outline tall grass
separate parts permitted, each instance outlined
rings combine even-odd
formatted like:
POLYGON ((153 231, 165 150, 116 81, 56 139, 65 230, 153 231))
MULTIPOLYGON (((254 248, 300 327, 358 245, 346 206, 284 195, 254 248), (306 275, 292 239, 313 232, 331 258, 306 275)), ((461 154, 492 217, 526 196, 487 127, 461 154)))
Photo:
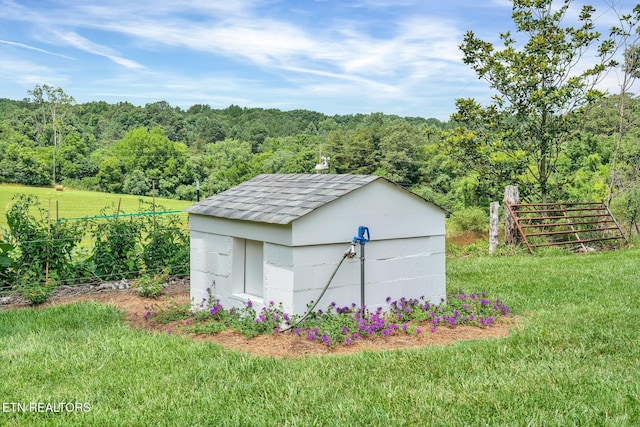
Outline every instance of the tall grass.
POLYGON ((491 257, 447 260, 448 288, 452 290, 462 287, 466 291, 487 291, 509 304, 522 319, 507 338, 469 341, 414 350, 368 352, 345 356, 318 356, 289 359, 262 358, 224 349, 216 345, 168 335, 151 334, 127 328, 118 310, 94 303, 0 312, 0 399, 4 402, 89 402, 91 411, 82 413, 38 413, 0 412, 1 425, 161 425, 292 425, 431 425, 435 426, 574 425, 632 426, 640 424, 640 328, 636 325, 640 314, 640 250, 634 248, 612 252, 581 255, 491 257))

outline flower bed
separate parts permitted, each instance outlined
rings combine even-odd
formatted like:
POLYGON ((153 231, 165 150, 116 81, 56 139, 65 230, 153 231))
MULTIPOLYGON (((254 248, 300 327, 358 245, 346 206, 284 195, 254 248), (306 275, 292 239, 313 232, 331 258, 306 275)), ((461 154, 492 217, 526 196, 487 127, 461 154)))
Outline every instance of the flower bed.
POLYGON ((188 307, 175 305, 155 311, 149 311, 144 315, 145 319, 157 322, 174 322, 181 319, 185 332, 203 334, 214 334, 227 329, 239 331, 247 337, 254 337, 259 335, 291 332, 312 341, 318 341, 329 347, 340 345, 350 345, 361 338, 373 336, 387 336, 399 334, 411 334, 436 333, 439 328, 451 328, 460 325, 471 325, 485 328, 491 326, 501 317, 508 315, 512 310, 498 298, 490 298, 485 292, 469 293, 460 290, 448 294, 447 303, 434 304, 425 300, 425 298, 392 300, 388 298, 386 308, 379 307, 374 311, 358 307, 355 303, 350 306, 338 307, 335 303, 331 303, 326 310, 319 310, 309 313, 305 316, 292 316, 284 312, 281 305, 272 301, 258 312, 253 305, 250 300, 241 308, 225 309, 218 299, 210 298, 200 304, 199 310, 191 311, 188 307))

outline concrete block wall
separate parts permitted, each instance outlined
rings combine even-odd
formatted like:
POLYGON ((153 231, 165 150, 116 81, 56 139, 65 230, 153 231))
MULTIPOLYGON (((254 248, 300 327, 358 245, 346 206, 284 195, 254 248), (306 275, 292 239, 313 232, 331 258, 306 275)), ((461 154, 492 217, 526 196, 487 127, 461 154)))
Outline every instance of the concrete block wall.
POLYGON ((294 309, 293 298, 294 277, 293 264, 293 251, 291 247, 276 244, 264 243, 264 290, 263 303, 266 304, 273 300, 276 304, 282 303, 285 312, 292 314, 294 309))
MULTIPOLYGON (((293 247, 265 242, 263 255, 264 269, 264 293, 262 298, 245 295, 233 286, 234 272, 233 258, 234 238, 228 236, 192 231, 191 250, 191 296, 196 306, 209 297, 207 287, 212 291, 225 307, 242 306, 251 298, 257 311, 270 301, 283 304, 284 311, 291 314, 303 314, 311 302, 316 301, 350 244, 341 244, 293 247)), ((444 236, 427 237, 367 242, 365 249, 365 299, 367 307, 371 309, 386 305, 386 298, 418 298, 424 295, 427 300, 437 303, 446 295, 444 236)), ((357 258, 345 259, 317 308, 324 309, 332 302, 346 307, 353 303, 360 304, 360 245, 356 245, 357 258)))
POLYGON ((231 275, 232 237, 207 233, 191 230, 191 253, 190 257, 191 275, 191 294, 192 302, 197 306, 204 300, 209 298, 207 288, 219 295, 226 295, 231 293, 231 275))
POLYGON ((419 298, 424 296, 426 300, 437 303, 446 297, 445 244, 445 236, 428 236, 415 238, 380 241, 372 241, 366 244, 366 296, 367 305, 371 308, 386 305, 385 298, 390 297, 394 300, 402 297, 409 298, 419 298))
MULTIPOLYGON (((437 303, 446 296, 445 253, 444 236, 431 236, 427 237, 367 242, 365 248, 365 303, 371 310, 380 306, 385 307, 387 296, 393 299, 406 298, 419 298, 424 296, 426 300, 437 303)), ((341 245, 294 247, 294 280, 293 313, 304 313, 308 304, 317 300, 348 246, 341 245)), ((356 245, 357 257, 343 262, 317 308, 324 309, 333 301, 340 306, 350 306, 353 302, 360 306, 361 292, 360 245, 356 245)))

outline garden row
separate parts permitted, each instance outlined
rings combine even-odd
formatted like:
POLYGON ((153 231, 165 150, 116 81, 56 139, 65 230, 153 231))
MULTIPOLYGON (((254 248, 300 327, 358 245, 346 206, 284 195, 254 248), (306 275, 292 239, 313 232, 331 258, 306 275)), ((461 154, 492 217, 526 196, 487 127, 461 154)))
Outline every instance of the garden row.
POLYGON ((75 220, 51 219, 51 215, 40 204, 38 198, 32 195, 17 194, 6 212, 8 226, 0 242, 0 290, 14 290, 22 292, 23 297, 34 305, 47 300, 55 286, 62 284, 70 285, 79 283, 98 282, 156 275, 162 272, 173 275, 188 274, 189 264, 189 237, 184 224, 184 217, 177 214, 159 215, 160 208, 153 205, 153 213, 143 213, 152 209, 141 201, 138 214, 127 214, 117 211, 112 213, 103 208, 102 216, 75 220))

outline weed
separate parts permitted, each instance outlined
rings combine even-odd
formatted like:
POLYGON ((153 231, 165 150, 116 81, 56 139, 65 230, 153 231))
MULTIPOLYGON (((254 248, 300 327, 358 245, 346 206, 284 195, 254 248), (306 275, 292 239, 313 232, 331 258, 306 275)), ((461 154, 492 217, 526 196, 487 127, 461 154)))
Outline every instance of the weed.
POLYGON ((27 273, 20 277, 20 280, 16 286, 16 289, 21 292, 24 299, 31 305, 39 305, 47 301, 50 297, 55 287, 55 280, 50 277, 43 282, 36 281, 27 273))
MULTIPOLYGON (((153 319, 159 323, 167 323, 175 321, 188 319, 193 316, 190 303, 186 302, 181 304, 173 300, 169 302, 167 307, 160 309, 156 307, 152 307, 153 313, 153 319)), ((148 317, 152 314, 151 310, 148 317)))
POLYGON ((164 289, 166 287, 169 270, 166 266, 161 272, 153 275, 150 275, 143 270, 143 274, 132 282, 132 286, 136 291, 137 294, 148 298, 157 298, 161 296, 164 289))

